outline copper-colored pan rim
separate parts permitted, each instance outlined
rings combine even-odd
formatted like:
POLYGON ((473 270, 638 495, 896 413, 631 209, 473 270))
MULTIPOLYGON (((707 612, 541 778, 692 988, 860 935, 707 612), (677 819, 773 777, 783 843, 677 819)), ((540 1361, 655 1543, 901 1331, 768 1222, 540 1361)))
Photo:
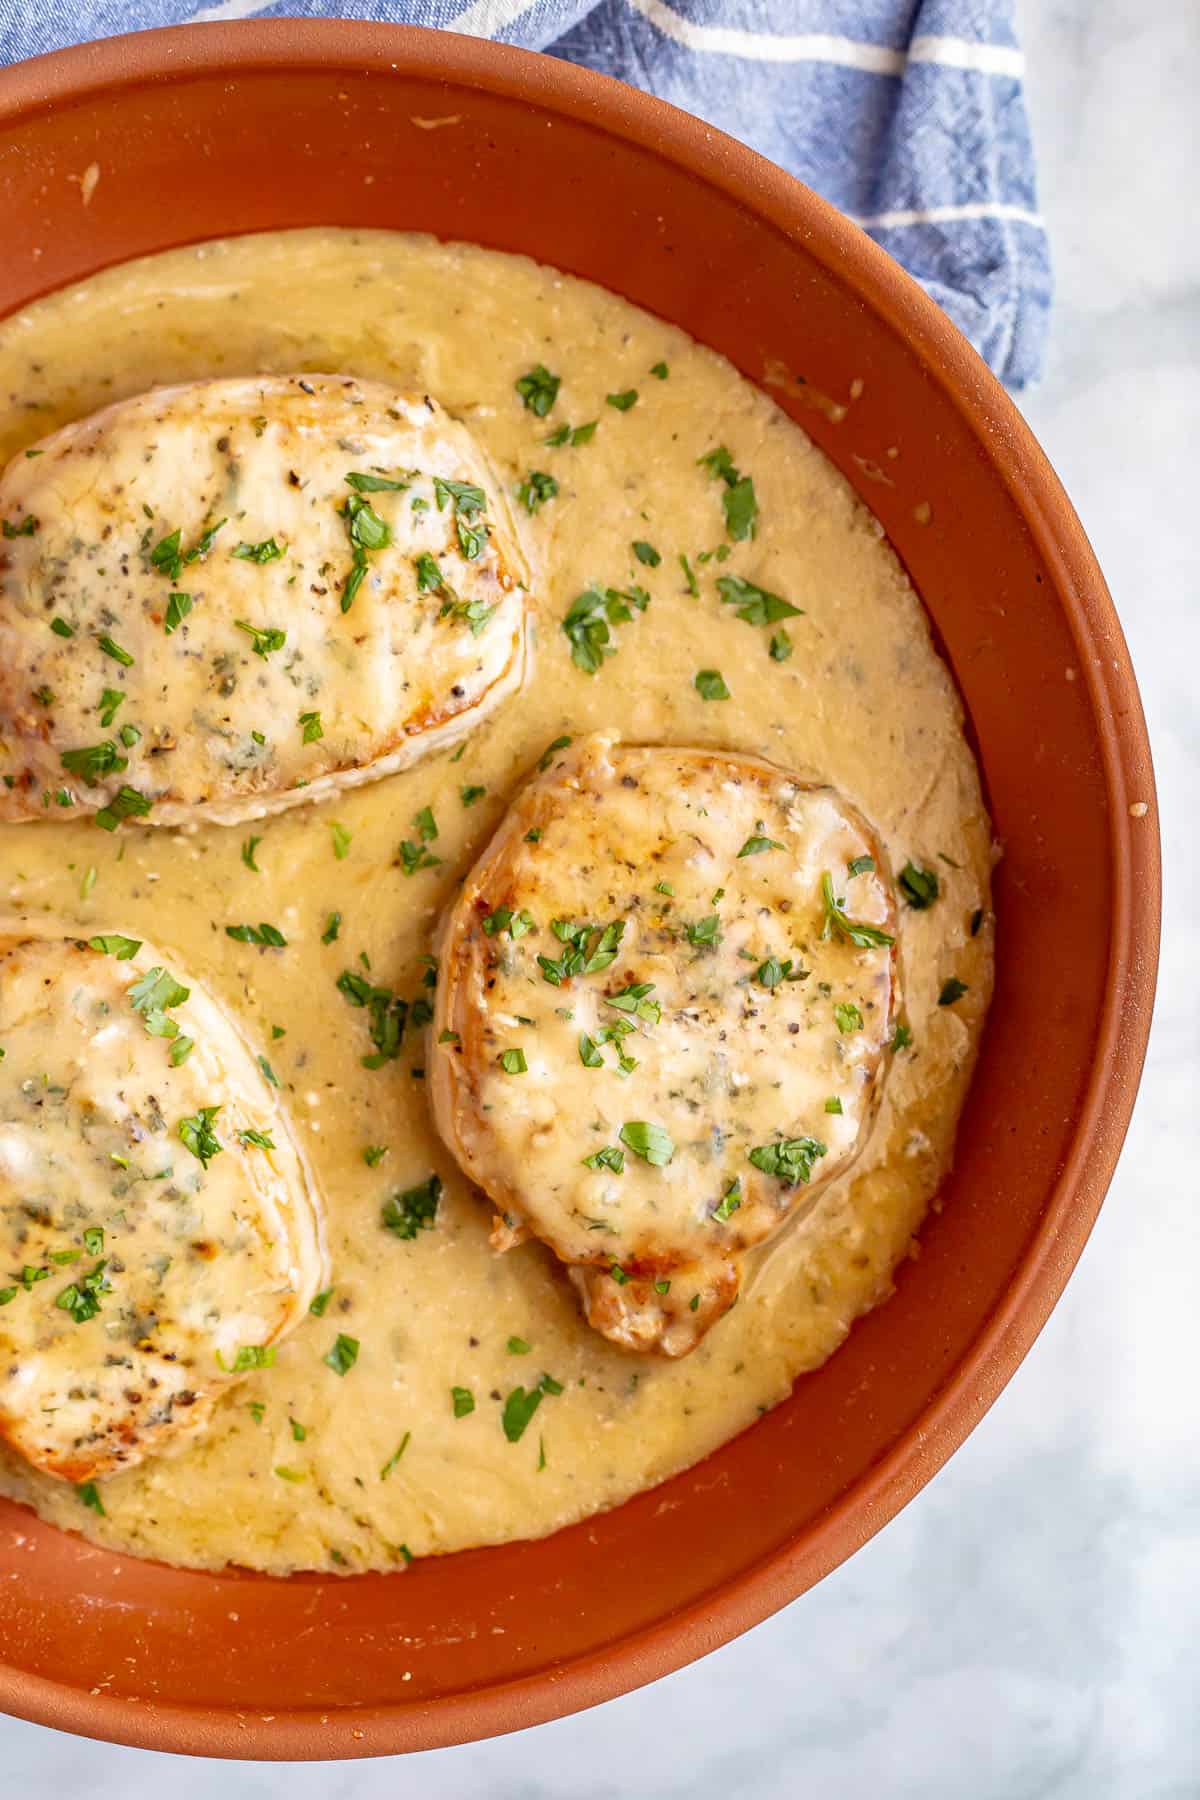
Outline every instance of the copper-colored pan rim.
MULTIPOLYGON (((893 1517, 954 1452, 998 1395, 1040 1332, 1087 1240, 1117 1160, 1133 1106, 1151 1022, 1160 920, 1159 852, 1149 745, 1134 676, 1108 591, 1079 521, 1040 449, 1002 388, 930 298, 877 246, 826 203, 751 150, 660 100, 559 60, 452 34, 358 22, 274 20, 138 33, 37 58, 0 73, 0 124, 128 83, 163 83, 225 68, 337 68, 424 74, 565 113, 684 167, 788 237, 803 233, 808 251, 908 344, 930 380, 946 393, 1011 494, 1054 577, 1095 713, 1110 807, 1112 926, 1107 984, 1096 1054, 1071 1147, 1044 1218, 999 1305, 920 1418, 803 1538, 643 1632, 540 1674, 414 1706, 375 1706, 355 1711, 352 1754, 371 1755, 450 1744, 516 1729, 601 1702, 684 1665, 767 1617, 846 1558, 893 1517), (1132 820, 1130 802, 1146 802, 1146 815, 1132 820)), ((0 1706, 27 1719, 130 1745, 226 1757, 244 1756, 247 1745, 238 1714, 176 1705, 144 1706, 0 1668, 0 1706)), ((254 1721, 254 1750, 259 1756, 318 1760, 329 1753, 328 1727, 317 1709, 297 1709, 254 1721)))

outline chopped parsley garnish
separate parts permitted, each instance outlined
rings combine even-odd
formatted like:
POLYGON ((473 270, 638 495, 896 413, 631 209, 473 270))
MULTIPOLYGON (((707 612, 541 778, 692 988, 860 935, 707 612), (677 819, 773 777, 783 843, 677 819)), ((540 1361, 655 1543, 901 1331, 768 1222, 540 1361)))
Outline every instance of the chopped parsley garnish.
POLYGON ((121 754, 115 742, 110 739, 97 744, 63 752, 60 759, 63 767, 89 785, 97 785, 108 774, 122 771, 128 767, 128 759, 121 754))
POLYGON ((572 977, 599 973, 616 959, 625 929, 624 921, 614 921, 605 926, 586 923, 576 926, 564 918, 551 921, 551 929, 559 942, 566 947, 557 961, 539 954, 538 961, 546 981, 557 987, 572 977))
POLYGON ((344 503, 342 513, 352 545, 358 550, 372 552, 388 546, 391 542, 391 528, 370 503, 353 493, 344 503))
POLYGON ((119 962, 131 959, 141 947, 141 940, 118 934, 106 934, 91 937, 88 941, 89 947, 107 955, 113 955, 119 962))
POLYGON ((238 1140, 245 1147, 253 1147, 265 1150, 274 1150, 276 1146, 268 1133, 252 1128, 238 1131, 238 1140))
POLYGON ((301 1483, 305 1478, 304 1471, 285 1465, 275 1465, 271 1471, 276 1477, 291 1483, 301 1483))
POLYGON ((436 1219, 443 1183, 435 1172, 424 1182, 395 1194, 386 1201, 381 1210, 381 1222, 392 1234, 405 1241, 414 1240, 420 1231, 432 1229, 436 1219))
POLYGON ((252 1401, 247 1403, 246 1410, 249 1411, 256 1425, 261 1425, 266 1409, 264 1403, 252 1401))
POLYGON ((778 1178, 789 1186, 810 1181, 814 1161, 827 1153, 827 1146, 812 1137, 799 1137, 752 1148, 748 1154, 750 1163, 765 1174, 778 1178))
POLYGON ((401 841, 399 848, 400 863, 406 876, 410 877, 421 870, 430 869, 440 866, 442 860, 435 856, 424 846, 406 839, 401 841))
POLYGON ((366 574, 368 554, 387 546, 392 542, 390 528, 360 492, 350 494, 339 512, 346 526, 352 550, 351 569, 344 582, 340 602, 341 612, 348 612, 366 574))
POLYGON ((360 1346, 359 1339, 340 1333, 336 1337, 334 1344, 321 1360, 342 1378, 354 1366, 358 1358, 360 1346))
POLYGON ((875 927, 851 920, 844 911, 844 903, 835 897, 831 873, 825 870, 821 877, 821 889, 825 917, 821 934, 823 939, 835 936, 863 948, 892 946, 895 938, 875 927))
POLYGON ((622 412, 629 410, 637 403, 638 393, 636 389, 629 389, 619 392, 606 395, 606 403, 615 409, 622 412))
POLYGON ((330 821, 330 828, 334 855, 336 860, 344 860, 349 851, 352 840, 352 834, 344 825, 336 821, 330 821))
POLYGON ((773 623, 790 616, 801 616, 801 610, 776 594, 736 575, 718 577, 717 586, 722 602, 737 606, 737 618, 756 626, 773 623))
POLYGON ((94 1511, 103 1517, 107 1516, 96 1482, 93 1480, 76 1486, 75 1491, 78 1497, 84 1506, 94 1511))
POLYGON ((897 1053, 911 1045, 913 1038, 911 1030, 907 1024, 902 1021, 897 1021, 894 1034, 889 1047, 893 1053, 897 1053))
POLYGON ((241 859, 246 867, 256 873, 260 872, 255 859, 255 853, 258 845, 263 841, 261 835, 257 836, 252 835, 243 841, 241 848, 241 859))
POLYGON ((874 858, 869 855, 864 855, 855 858, 848 862, 847 867, 848 878, 855 878, 862 874, 874 872, 875 866, 874 858))
POLYGON ((675 889, 671 883, 665 881, 661 881, 655 884, 654 891, 669 897, 674 897, 675 893, 675 889))
POLYGON ((938 1005, 942 1007, 953 1005, 968 992, 968 985, 964 983, 957 977, 950 977, 944 983, 939 993, 938 1000, 938 1005))
POLYGON ((698 948, 714 948, 721 942, 720 922, 718 915, 713 914, 693 923, 685 924, 684 930, 688 942, 698 948))
POLYGON ((506 1347, 509 1354, 518 1355, 528 1354, 532 1347, 527 1341, 514 1335, 508 1338, 506 1347))
POLYGON ((617 1174, 623 1173, 625 1160, 624 1151, 616 1146, 605 1146, 581 1160, 584 1166, 594 1171, 604 1167, 617 1174))
POLYGON ((664 361, 660 361, 650 367, 650 374, 661 380, 667 379, 669 372, 668 364, 664 361))
POLYGON ((859 1008, 854 1003, 837 1003, 834 1008, 835 1019, 839 1033, 846 1034, 862 1028, 864 1023, 863 1016, 859 1008))
POLYGON ((89 1255, 99 1256, 104 1249, 105 1234, 103 1228, 97 1227, 88 1227, 83 1230, 83 1240, 85 1249, 89 1255))
POLYGON ((387 1146, 381 1145, 369 1145, 364 1148, 363 1157, 364 1162, 370 1167, 377 1167, 387 1153, 387 1146))
POLYGON ((558 447, 566 445, 577 447, 589 443, 597 430, 597 421, 592 421, 574 428, 564 423, 542 441, 548 447, 558 447))
POLYGON ((634 540, 631 545, 634 554, 638 561, 645 566, 653 568, 657 567, 661 564, 662 558, 660 552, 651 544, 644 540, 634 540))
POLYGON ((239 1347, 232 1362, 227 1369, 220 1352, 217 1352, 217 1360, 220 1367, 227 1372, 240 1373, 254 1369, 274 1366, 276 1359, 276 1347, 272 1345, 252 1345, 239 1347))
POLYGON ((659 1002, 648 998, 654 987, 654 983, 630 984, 615 993, 605 997, 604 1003, 621 1012, 653 1024, 659 1023, 661 1016, 661 1007, 659 1002))
POLYGON ((915 910, 924 910, 930 907, 939 896, 940 888, 939 878, 934 870, 920 868, 909 859, 898 877, 898 885, 909 906, 915 910))
POLYGON ((375 1053, 361 1059, 364 1067, 375 1070, 399 1055, 409 1014, 409 1003, 387 988, 373 985, 362 975, 352 970, 345 970, 337 979, 337 988, 352 1006, 367 1009, 370 1016, 370 1038, 375 1047, 375 1053))
POLYGON ((792 958, 782 959, 771 953, 756 969, 753 976, 754 981, 771 991, 784 982, 802 980, 808 972, 794 962, 792 958))
POLYGON ((740 1178, 735 1177, 733 1181, 727 1189, 718 1205, 714 1210, 713 1215, 714 1219, 721 1222, 727 1222, 734 1212, 740 1208, 742 1201, 740 1178))
POLYGON ((772 660, 778 662, 786 661, 792 655, 793 647, 792 640, 784 629, 771 636, 769 647, 769 654, 772 660))
POLYGON ((578 1050, 581 1063, 586 1067, 592 1068, 603 1067, 603 1055, 596 1043, 587 1033, 581 1033, 578 1040, 578 1050))
POLYGON ((127 650, 122 650, 121 644, 113 643, 113 639, 107 635, 94 640, 107 657, 112 657, 113 662, 121 662, 121 666, 127 670, 133 667, 133 658, 127 650))
POLYGON ((584 590, 573 602, 562 623, 562 628, 570 643, 572 662, 585 673, 596 674, 605 658, 616 653, 610 642, 610 624, 630 621, 633 617, 631 605, 644 612, 650 596, 637 586, 626 590, 592 588, 584 590))
POLYGON ((329 914, 321 938, 322 944, 331 944, 337 940, 342 922, 342 914, 336 911, 329 914))
POLYGON ((533 369, 519 378, 514 385, 526 408, 539 418, 545 418, 555 403, 561 384, 561 378, 553 374, 542 364, 538 362, 533 369))
POLYGON ((177 1022, 167 1016, 167 1011, 184 1003, 189 996, 190 990, 181 984, 163 967, 155 966, 139 978, 127 991, 127 996, 134 1009, 142 1016, 144 1027, 150 1035, 167 1038, 176 1038, 180 1032, 177 1022))
POLYGON ((240 542, 231 553, 233 558, 250 561, 260 566, 282 558, 286 548, 280 545, 273 536, 257 543, 240 542))
POLYGON ((263 922, 256 927, 248 923, 225 927, 225 935, 235 941, 254 944, 263 947, 283 948, 287 946, 287 938, 274 925, 263 922))
POLYGON ((218 1105, 200 1108, 197 1114, 181 1119, 178 1126, 178 1135, 185 1146, 205 1167, 223 1149, 212 1128, 212 1123, 222 1108, 218 1105))
POLYGON ((299 712, 297 721, 301 728, 302 743, 306 745, 321 740, 324 735, 320 712, 311 710, 299 712))
POLYGON ((484 917, 482 922, 484 932, 491 937, 506 931, 512 939, 517 940, 536 928, 536 923, 526 909, 522 909, 514 914, 510 908, 500 907, 484 917))
POLYGON ((286 641, 286 631, 275 627, 259 628, 244 620, 235 619, 234 626, 252 638, 252 650, 255 655, 265 658, 283 647, 286 641))
POLYGON ((726 485, 722 500, 728 536, 735 541, 743 541, 754 538, 756 532, 758 512, 756 496, 752 479, 741 475, 724 446, 719 446, 698 459, 698 463, 726 485))
POLYGON ((547 747, 540 758, 537 766, 540 772, 544 772, 548 767, 554 756, 558 751, 570 746, 572 739, 569 735, 563 735, 554 739, 547 747))
POLYGON ((265 1056, 259 1054, 256 1058, 261 1073, 268 1084, 278 1089, 280 1084, 274 1070, 265 1056))
POLYGON ((510 1392, 504 1404, 502 1415, 502 1426, 509 1443, 519 1441, 545 1395, 557 1395, 563 1392, 562 1384, 544 1372, 537 1385, 527 1390, 519 1386, 510 1392))
POLYGON ((82 1276, 59 1293, 55 1301, 56 1307, 69 1312, 76 1324, 81 1324, 95 1317, 100 1312, 100 1296, 111 1291, 111 1285, 105 1277, 106 1261, 99 1261, 87 1275, 82 1276))
MULTIPOLYGON (((486 506, 486 497, 483 489, 473 484, 435 477, 434 482, 435 501, 439 512, 453 501, 456 532, 460 550, 465 560, 472 561, 480 555, 488 539, 488 528, 481 516, 486 506)), ((494 609, 488 609, 488 618, 494 609)), ((479 628, 487 622, 484 618, 479 628)))
POLYGON ((150 799, 128 785, 122 785, 106 806, 95 814, 94 823, 100 828, 110 832, 115 831, 120 822, 127 818, 148 816, 153 806, 150 799))
MULTIPOLYGON (((104 687, 98 709, 102 726, 107 728, 113 724, 118 710, 126 698, 125 691, 104 687)), ((49 699, 45 704, 51 704, 49 699)))
POLYGON ((747 838, 738 852, 739 859, 768 852, 774 850, 779 850, 785 847, 782 843, 760 834, 756 834, 747 838))
MULTIPOLYGON (((113 714, 124 696, 120 691, 105 688, 101 703, 101 723, 107 725, 112 723, 112 714, 106 718, 103 711, 109 706, 109 697, 116 694, 116 702, 112 709, 113 714)), ((43 685, 33 691, 33 700, 48 709, 54 704, 56 697, 53 691, 48 686, 43 685)))
POLYGON ((382 492, 404 492, 409 488, 416 471, 412 471, 408 477, 403 479, 393 479, 366 472, 351 472, 346 474, 344 478, 347 484, 359 493, 382 492))
POLYGON ((528 1067, 524 1052, 519 1047, 504 1050, 499 1057, 499 1063, 504 1072, 511 1075, 524 1074, 528 1067))
POLYGON ((713 669, 705 669, 697 672, 694 679, 694 686, 705 701, 718 701, 730 699, 730 692, 720 671, 713 669))
POLYGON ((684 575, 688 593, 694 598, 699 596, 699 585, 693 569, 687 555, 681 552, 678 558, 679 563, 684 575))
POLYGON ((324 1314, 334 1291, 332 1287, 318 1293, 310 1303, 308 1311, 314 1316, 320 1317, 324 1314))
POLYGON ((534 515, 541 506, 558 495, 559 485, 554 477, 542 471, 531 469, 520 482, 516 491, 518 499, 530 515, 534 515))
POLYGON ((188 566, 207 557, 218 533, 228 521, 223 518, 205 531, 194 546, 185 552, 181 551, 181 530, 177 528, 159 541, 150 553, 150 563, 159 572, 173 582, 177 582, 184 566, 188 566))
POLYGON ((451 1392, 453 1415, 457 1420, 470 1415, 475 1409, 475 1402, 472 1390, 459 1386, 452 1386, 451 1392))
POLYGON ((629 1150, 655 1167, 664 1167, 670 1162, 675 1152, 675 1145, 667 1132, 660 1125, 645 1121, 633 1121, 623 1124, 618 1134, 621 1141, 629 1150))
POLYGON ((831 1096, 826 1098, 824 1105, 824 1110, 827 1115, 842 1115, 844 1110, 841 1098, 837 1096, 831 1096))
POLYGON ((403 1455, 411 1440, 411 1431, 406 1431, 403 1436, 397 1448, 382 1466, 380 1470, 380 1480, 386 1480, 403 1455))
POLYGON ((33 514, 27 514, 20 523, 15 525, 7 519, 3 520, 2 525, 3 537, 8 540, 12 540, 22 537, 32 537, 38 528, 38 520, 33 514))
POLYGON ((73 638, 76 629, 60 616, 56 615, 51 622, 50 629, 57 635, 65 639, 73 638))
POLYGON ((306 1440, 308 1433, 307 1428, 297 1420, 289 1416, 289 1424, 294 1442, 302 1442, 306 1440))
POLYGON ((447 594, 453 595, 453 591, 446 582, 442 571, 435 557, 427 552, 423 552, 415 560, 414 565, 417 577, 418 592, 437 592, 445 590, 447 594))
POLYGON ((469 808, 485 795, 487 791, 486 785, 465 785, 460 788, 460 799, 464 808, 469 808))

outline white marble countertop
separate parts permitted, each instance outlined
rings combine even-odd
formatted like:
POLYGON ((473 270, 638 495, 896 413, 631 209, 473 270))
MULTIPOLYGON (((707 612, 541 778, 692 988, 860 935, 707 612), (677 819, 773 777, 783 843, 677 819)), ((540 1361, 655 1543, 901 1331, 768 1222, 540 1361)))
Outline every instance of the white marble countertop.
POLYGON ((784 1800, 800 1794, 892 1800, 1192 1800, 1200 1794, 1200 1468, 1196 1399, 1195 1270, 1200 1264, 1200 1007, 1198 803, 1200 792, 1200 622, 1194 552, 1196 433, 1200 412, 1200 239, 1193 216, 1200 189, 1200 11, 1191 0, 1024 0, 1023 13, 1044 204, 1056 254, 1058 291, 1049 374, 1024 409, 1077 505, 1113 589, 1138 672, 1155 747, 1166 859, 1165 937, 1157 1016, 1141 1098, 1121 1168, 1080 1268, 1031 1356, 957 1457, 882 1534, 816 1590, 732 1645, 653 1687, 534 1732, 403 1761, 294 1767, 207 1764, 90 1743, 0 1719, 0 1763, 8 1791, 93 1800, 213 1800, 232 1791, 242 1800, 369 1800, 399 1791, 430 1800, 607 1800, 651 1793, 663 1800, 784 1800))

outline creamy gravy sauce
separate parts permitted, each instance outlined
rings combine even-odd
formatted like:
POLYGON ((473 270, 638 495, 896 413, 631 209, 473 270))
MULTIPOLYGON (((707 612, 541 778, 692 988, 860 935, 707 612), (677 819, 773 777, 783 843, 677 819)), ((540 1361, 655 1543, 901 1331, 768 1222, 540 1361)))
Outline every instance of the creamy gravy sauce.
POLYGON ((858 1315, 885 1297, 947 1165, 991 985, 990 831, 955 689, 933 648, 921 606, 870 515, 802 432, 719 357, 607 292, 516 257, 404 235, 324 230, 240 238, 127 264, 0 322, 0 463, 58 425, 154 384, 261 371, 343 370, 435 395, 479 435, 511 489, 532 468, 555 476, 560 492, 525 523, 538 572, 533 670, 527 690, 453 753, 354 793, 253 826, 176 831, 56 820, 0 830, 0 902, 6 915, 148 937, 203 979, 267 1052, 326 1193, 333 1290, 322 1317, 307 1317, 266 1368, 225 1395, 203 1440, 101 1484, 104 1515, 0 1450, 0 1489, 94 1540, 183 1564, 357 1570, 548 1531, 616 1502, 692 1463, 750 1423, 835 1350, 858 1315), (432 1130, 423 1082, 424 1034, 410 1031, 401 1059, 366 1071, 367 1025, 334 984, 366 954, 374 980, 417 997, 437 915, 501 818, 508 795, 552 738, 602 728, 634 740, 731 746, 832 781, 875 823, 898 871, 909 858, 938 872, 941 897, 927 910, 902 909, 903 998, 913 1045, 896 1055, 881 1113, 861 1162, 749 1265, 741 1301, 689 1357, 675 1364, 616 1351, 586 1327, 562 1273, 537 1243, 497 1258, 487 1244, 491 1210, 471 1192, 432 1130), (560 621, 582 589, 640 582, 653 599, 612 633, 617 652, 594 677, 574 668, 560 621), (719 443, 756 486, 760 529, 721 563, 698 559, 726 542, 721 483, 696 461, 719 443), (799 605, 786 662, 767 653, 773 629, 743 623, 715 591, 719 574, 739 574, 799 605), (380 1225, 381 1204, 436 1172, 445 1183, 435 1227, 405 1242, 380 1225), (503 1399, 548 1372, 555 1384, 516 1443, 502 1431, 503 1399), (426 805, 436 816, 438 866, 406 874, 396 853, 426 805), (557 402, 545 421, 520 405, 513 382, 539 362, 563 377, 557 402), (230 942, 223 926, 247 919, 273 921, 289 939, 284 951, 230 942), (358 1363, 341 1377, 322 1361, 340 1331, 360 1340, 358 1363), (551 448, 542 441, 557 425, 597 423, 590 442, 551 448), (693 684, 698 669, 720 669, 732 697, 706 702, 693 684), (948 977, 968 987, 954 1005, 937 1004, 948 977), (475 1410, 456 1418, 451 1389, 470 1390, 475 1410), (656 568, 633 557, 634 539, 658 548, 656 568), (632 388, 639 400, 623 412, 605 401, 632 388), (337 941, 322 941, 331 912, 342 914, 337 941), (700 596, 690 595, 679 553, 694 569, 700 596), (253 832, 258 874, 240 856, 253 832))

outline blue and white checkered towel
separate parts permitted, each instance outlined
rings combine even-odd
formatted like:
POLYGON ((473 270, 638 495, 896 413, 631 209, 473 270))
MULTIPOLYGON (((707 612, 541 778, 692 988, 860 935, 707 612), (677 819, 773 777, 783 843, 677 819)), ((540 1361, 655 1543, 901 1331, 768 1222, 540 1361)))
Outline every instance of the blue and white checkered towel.
POLYGON ((1035 197, 1034 168, 1011 0, 470 0, 208 0, 0 0, 0 63, 132 28, 183 22, 288 16, 349 16, 441 27, 549 52, 618 77, 674 102, 753 146, 807 182, 858 222, 920 280, 1005 381, 1019 388, 1038 374, 1050 297, 1049 258, 1035 197))

